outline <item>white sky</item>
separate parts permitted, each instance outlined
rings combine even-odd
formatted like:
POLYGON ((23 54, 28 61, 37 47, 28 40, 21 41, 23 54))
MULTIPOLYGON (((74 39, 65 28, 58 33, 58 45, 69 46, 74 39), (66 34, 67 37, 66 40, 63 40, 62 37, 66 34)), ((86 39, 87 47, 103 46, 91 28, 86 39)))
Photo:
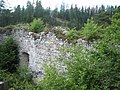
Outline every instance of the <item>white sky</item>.
MULTIPOLYGON (((103 4, 104 5, 118 5, 119 7, 120 3, 120 0, 41 0, 42 4, 42 5, 44 8, 49 7, 52 9, 55 9, 53 8, 58 7, 59 8, 62 2, 64 2, 70 6, 71 4, 75 5, 73 4, 77 4, 78 7, 84 6, 88 6, 86 7, 90 6, 94 6, 98 5, 99 6, 103 4)), ((11 7, 15 7, 15 6, 19 5, 23 6, 24 5, 25 7, 28 0, 4 0, 4 1, 8 2, 11 7)), ((29 0, 29 1, 33 2, 33 0, 29 0)), ((34 0, 35 3, 37 1, 35 0, 34 0)))

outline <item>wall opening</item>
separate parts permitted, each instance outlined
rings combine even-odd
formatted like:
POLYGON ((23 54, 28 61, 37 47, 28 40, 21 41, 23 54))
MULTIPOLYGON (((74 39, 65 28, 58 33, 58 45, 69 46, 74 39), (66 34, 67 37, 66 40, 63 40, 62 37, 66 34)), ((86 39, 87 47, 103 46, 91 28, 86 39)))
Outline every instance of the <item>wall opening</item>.
POLYGON ((20 55, 20 66, 27 66, 28 68, 29 62, 29 54, 25 52, 22 52, 20 55))

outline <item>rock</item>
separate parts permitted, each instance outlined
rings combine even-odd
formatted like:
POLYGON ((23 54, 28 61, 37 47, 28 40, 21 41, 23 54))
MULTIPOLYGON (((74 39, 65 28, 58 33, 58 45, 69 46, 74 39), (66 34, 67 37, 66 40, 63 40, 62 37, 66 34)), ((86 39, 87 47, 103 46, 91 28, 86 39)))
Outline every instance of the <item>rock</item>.
MULTIPOLYGON (((25 59, 25 56, 26 58, 26 60, 24 60, 24 64, 26 63, 30 69, 31 70, 33 71, 33 75, 40 80, 43 76, 45 73, 43 69, 41 69, 43 64, 47 64, 47 65, 55 63, 56 66, 63 65, 59 63, 62 63, 60 62, 55 62, 54 59, 55 58, 57 57, 58 59, 62 54, 60 52, 61 47, 64 46, 71 48, 68 46, 72 46, 72 43, 71 45, 67 43, 67 39, 66 41, 64 41, 61 39, 57 39, 54 33, 52 32, 47 33, 49 34, 45 34, 45 32, 38 33, 28 32, 24 30, 14 30, 12 33, 12 34, 14 38, 17 42, 19 46, 18 45, 19 49, 20 54, 21 52, 20 57, 20 59, 24 59, 25 59)), ((85 43, 85 41, 81 39, 77 40, 77 43, 85 43)), ((66 32, 67 34, 67 30, 61 28, 65 34, 66 32)), ((66 56, 66 58, 69 58, 70 54, 69 52, 66 56)), ((0 43, 2 37, 0 35, 0 43)), ((4 35, 3 37, 5 37, 4 35)), ((21 60, 19 60, 21 61, 23 60, 21 60)))
POLYGON ((8 86, 7 82, 0 81, 0 90, 8 90, 8 86))
POLYGON ((33 33, 34 32, 29 32, 29 35, 32 35, 33 33))

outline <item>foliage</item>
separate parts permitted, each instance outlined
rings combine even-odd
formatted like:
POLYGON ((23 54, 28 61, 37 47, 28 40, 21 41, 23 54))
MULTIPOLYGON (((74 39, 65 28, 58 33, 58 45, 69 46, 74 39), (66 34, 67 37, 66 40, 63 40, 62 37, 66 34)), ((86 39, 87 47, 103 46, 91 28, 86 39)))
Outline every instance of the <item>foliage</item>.
POLYGON ((0 46, 0 81, 4 81, 8 83, 8 90, 40 90, 40 87, 39 87, 33 83, 32 78, 32 76, 30 72, 26 67, 20 68, 18 68, 18 60, 19 62, 18 53, 18 49, 17 45, 13 39, 12 37, 8 37, 0 46))
MULTIPOLYGON (((74 64, 72 62, 72 61, 70 62, 66 62, 68 67, 67 70, 69 71, 61 75, 57 73, 60 72, 53 66, 49 67, 51 66, 45 67, 46 72, 47 72, 45 77, 44 78, 40 83, 39 81, 39 85, 41 85, 43 90, 49 90, 47 89, 54 90, 81 90, 81 89, 77 87, 79 86, 77 86, 75 81, 73 80, 77 77, 71 76, 71 74, 74 74, 75 67, 74 69, 72 65, 72 68, 70 65, 74 64)), ((80 75, 78 74, 76 73, 76 75, 80 75)), ((78 68, 77 71, 79 72, 78 68)), ((67 51, 69 51, 68 49, 67 51)), ((71 59, 73 59, 72 57, 71 59)), ((77 51, 78 53, 78 50, 77 51)), ((74 62, 74 59, 73 61, 74 62)))
POLYGON ((97 14, 93 17, 95 24, 96 22, 99 26, 106 27, 111 24, 110 16, 110 12, 103 12, 99 14, 97 14))
POLYGON ((0 44, 0 70, 5 70, 9 72, 15 72, 16 70, 16 66, 17 66, 19 61, 18 56, 18 48, 16 43, 13 39, 12 37, 8 37, 2 44, 1 46, 0 44))
POLYGON ((12 15, 11 10, 7 9, 4 9, 0 10, 0 19, 1 23, 0 21, 0 27, 7 26, 5 25, 13 24, 12 15))
MULTIPOLYGON (((48 32, 53 32, 58 39, 61 39, 65 41, 66 39, 68 42, 69 43, 76 44, 77 39, 81 38, 80 37, 80 32, 76 30, 72 29, 71 31, 69 28, 64 29, 67 30, 65 34, 64 31, 63 32, 60 28, 62 27, 58 27, 58 29, 53 28, 49 28, 45 30, 45 34, 50 33, 48 32)), ((65 27, 64 26, 64 28, 65 28, 65 27)))
POLYGON ((0 30, 1 35, 2 34, 5 34, 10 35, 12 30, 13 30, 15 26, 13 25, 9 25, 5 27, 1 27, 0 30))
POLYGON ((44 66, 46 74, 43 80, 39 82, 39 84, 37 85, 41 86, 42 90, 64 90, 64 80, 63 82, 64 78, 63 76, 58 74, 58 70, 53 66, 52 65, 48 66, 44 65, 46 66, 44 66))
POLYGON ((71 43, 76 44, 76 40, 80 38, 80 32, 75 30, 72 30, 68 31, 65 35, 69 43, 71 43))
MULTIPOLYGON (((12 73, 12 74, 9 72, 15 72, 16 70, 16 66, 18 65, 18 61, 17 55, 18 53, 16 44, 15 44, 13 39, 9 38, 1 45, 0 46, 0 80, 4 81, 8 80, 9 84, 9 90, 120 90, 120 37, 120 15, 119 8, 118 10, 110 20, 108 16, 102 18, 100 14, 100 17, 98 21, 95 21, 100 25, 104 23, 100 22, 103 20, 107 20, 107 22, 104 22, 105 26, 103 24, 103 28, 100 27, 95 24, 93 20, 88 20, 87 22, 82 29, 81 33, 85 40, 91 41, 95 40, 95 44, 93 45, 92 49, 88 50, 87 48, 77 45, 72 48, 69 48, 65 49, 65 53, 64 55, 67 53, 71 55, 68 57, 69 61, 63 58, 67 56, 63 56, 62 57, 58 59, 58 61, 63 62, 67 66, 66 70, 67 71, 60 74, 58 69, 53 65, 46 66, 44 67, 46 72, 46 74, 42 81, 40 81, 38 85, 36 85, 32 82, 32 78, 30 73, 25 69, 19 69, 16 73, 12 73)), ((86 19, 89 18, 95 14, 94 9, 87 8, 89 9, 85 10, 82 8, 83 9, 79 10, 76 5, 74 9, 71 5, 71 10, 65 10, 64 5, 64 3, 62 7, 61 5, 61 10, 55 16, 60 18, 63 19, 69 20, 71 22, 68 24, 72 25, 71 29, 72 28, 74 27, 78 29, 82 26, 85 21, 86 23, 86 19), (85 16, 84 18, 81 16, 85 16)), ((79 32, 74 30, 70 30, 65 36, 61 31, 55 31, 58 36, 58 37, 66 39, 67 38, 73 42, 75 42, 74 39, 80 38, 79 33, 79 32)), ((35 19, 31 24, 31 30, 35 32, 39 32, 43 31, 44 27, 43 22, 39 19, 35 19), (39 21, 40 23, 37 22, 39 21)), ((26 11, 30 13, 25 14, 27 18, 24 20, 30 22, 31 20, 31 16, 33 19, 33 15, 31 10, 33 10, 32 6, 29 1, 29 3, 30 7, 27 7, 26 11), (28 14, 29 16, 26 15, 28 14)), ((103 5, 101 9, 101 10, 95 12, 102 12, 104 16, 104 13, 105 9, 103 5)), ((37 14, 36 13, 37 18, 42 17, 37 14)), ((3 13, 2 16, 6 15, 6 12, 3 13)), ((19 6, 17 10, 21 10, 19 6)), ((112 8, 109 9, 111 9, 111 13, 113 13, 112 8)), ((11 15, 10 11, 8 13, 11 15)), ((40 1, 39 4, 41 4, 40 1)), ((43 10, 45 9, 40 9, 43 10)))
POLYGON ((27 1, 26 8, 24 6, 22 7, 19 5, 14 8, 14 10, 6 9, 6 7, 4 0, 1 0, 0 3, 0 11, 1 9, 0 16, 0 26, 5 26, 10 24, 23 23, 28 23, 32 22, 34 18, 41 18, 44 22, 45 23, 49 24, 51 26, 68 26, 70 29, 75 28, 76 30, 80 30, 87 21, 87 20, 95 15, 95 19, 96 23, 100 24, 105 23, 105 27, 109 22, 109 14, 111 18, 113 14, 114 16, 115 10, 117 6, 113 7, 114 6, 107 6, 107 8, 104 8, 106 7, 102 5, 101 7, 95 6, 97 7, 85 7, 79 8, 76 4, 74 8, 73 4, 69 9, 65 7, 68 7, 64 4, 66 3, 62 3, 60 9, 56 8, 53 10, 50 9, 52 8, 43 8, 42 3, 41 1, 37 0, 36 1, 35 6, 33 5, 31 1, 27 1), (4 7, 5 7, 5 8, 1 8, 4 7))
POLYGON ((0 72, 0 79, 1 81, 5 81, 8 82, 8 90, 41 90, 40 87, 39 87, 35 84, 33 83, 31 75, 29 72, 31 72, 26 68, 19 68, 16 73, 11 74, 11 73, 3 71, 2 69, 0 72))
POLYGON ((101 85, 102 83, 104 87, 105 85, 107 89, 108 88, 112 90, 116 90, 114 89, 119 90, 120 88, 120 81, 119 83, 120 76, 119 78, 120 74, 120 70, 119 72, 120 66, 119 68, 120 64, 120 49, 119 47, 120 43, 119 38, 120 40, 120 27, 119 29, 120 22, 120 18, 118 18, 120 15, 120 13, 115 13, 117 14, 113 15, 112 20, 111 18, 112 24, 110 25, 106 28, 105 28, 103 36, 101 40, 99 40, 97 45, 96 46, 97 51, 96 54, 94 55, 98 54, 97 55, 99 58, 99 68, 104 70, 103 77, 101 78, 104 78, 100 81, 102 81, 101 85))
POLYGON ((88 19, 87 24, 84 24, 84 27, 83 27, 81 32, 84 39, 88 40, 86 41, 91 41, 95 40, 99 38, 101 33, 99 32, 103 30, 99 28, 101 27, 97 26, 97 23, 96 25, 92 19, 90 19, 92 20, 88 19))
POLYGON ((61 61, 62 60, 67 66, 66 70, 68 70, 62 74, 63 75, 57 73, 59 73, 59 70, 56 69, 55 66, 49 66, 45 67, 46 72, 46 76, 44 78, 39 84, 42 88, 42 90, 84 90, 119 90, 120 88, 120 47, 120 27, 119 29, 120 22, 120 18, 118 18, 120 14, 118 13, 117 13, 113 16, 112 20, 112 24, 103 29, 104 33, 101 34, 102 38, 101 38, 97 40, 96 41, 93 47, 94 49, 89 50, 84 47, 77 45, 75 47, 71 48, 67 48, 65 53, 70 53, 70 55, 69 60, 64 59, 64 58, 59 60, 61 61))
POLYGON ((45 30, 45 34, 48 34, 50 32, 54 33, 57 38, 59 39, 66 40, 67 39, 65 35, 61 29, 59 29, 61 27, 58 27, 58 29, 53 28, 48 28, 45 30))
POLYGON ((10 30, 14 29, 15 26, 13 25, 9 25, 5 27, 5 30, 10 30))
POLYGON ((36 33, 41 32, 43 31, 45 26, 44 25, 42 20, 40 19, 34 19, 32 23, 31 22, 30 31, 31 31, 36 33))
POLYGON ((28 23, 32 22, 32 21, 34 18, 33 14, 34 16, 33 12, 34 14, 34 8, 33 4, 29 1, 27 1, 27 7, 25 13, 24 11, 24 15, 25 19, 24 17, 26 23, 27 21, 28 23))

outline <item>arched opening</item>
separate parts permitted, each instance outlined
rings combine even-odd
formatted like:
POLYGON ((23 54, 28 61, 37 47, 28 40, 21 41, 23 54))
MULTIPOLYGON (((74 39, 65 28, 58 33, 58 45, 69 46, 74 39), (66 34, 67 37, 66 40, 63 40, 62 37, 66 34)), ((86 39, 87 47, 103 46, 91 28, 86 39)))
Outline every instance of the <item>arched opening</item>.
POLYGON ((28 68, 29 62, 29 54, 25 52, 22 52, 20 55, 20 66, 27 66, 28 68))

